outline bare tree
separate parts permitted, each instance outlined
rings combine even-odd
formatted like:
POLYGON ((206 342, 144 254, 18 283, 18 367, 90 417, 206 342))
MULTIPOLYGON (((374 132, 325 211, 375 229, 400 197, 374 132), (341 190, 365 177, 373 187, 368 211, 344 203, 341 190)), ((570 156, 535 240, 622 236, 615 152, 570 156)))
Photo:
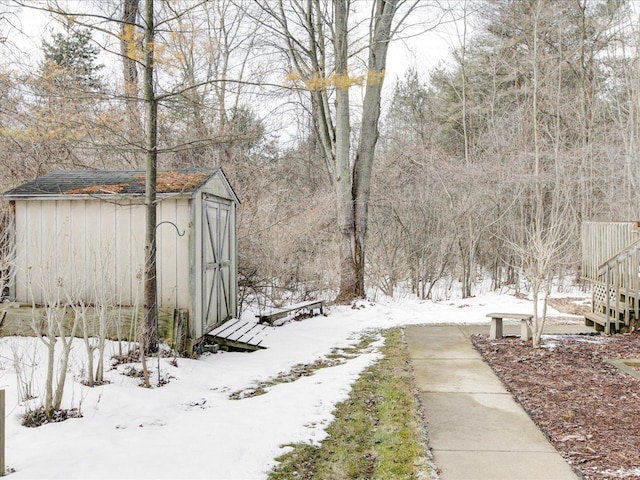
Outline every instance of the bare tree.
POLYGON ((157 220, 156 190, 158 155, 158 104, 155 87, 155 19, 154 4, 153 0, 146 0, 144 15, 144 37, 143 50, 144 54, 143 73, 143 93, 145 105, 145 138, 146 154, 145 197, 146 220, 145 227, 145 259, 144 292, 144 326, 145 330, 142 336, 141 352, 145 354, 156 351, 158 339, 157 332, 158 326, 157 293, 156 228, 157 220))
POLYGON ((85 301, 81 292, 71 294, 66 291, 68 307, 73 311, 74 317, 81 327, 87 355, 87 371, 86 384, 90 386, 101 385, 104 381, 104 357, 107 337, 110 324, 116 310, 115 293, 111 287, 114 283, 110 277, 113 270, 110 264, 112 260, 110 256, 112 249, 107 248, 100 253, 94 252, 90 253, 93 263, 92 274, 94 278, 89 282, 92 291, 90 292, 91 308, 85 301))
POLYGON ((572 221, 576 214, 566 190, 562 189, 562 184, 553 182, 545 188, 539 177, 537 186, 525 185, 522 191, 523 197, 529 197, 535 204, 532 210, 522 209, 518 212, 512 212, 513 216, 519 219, 519 223, 510 223, 510 228, 507 232, 506 242, 516 254, 525 277, 530 283, 533 303, 532 342, 534 348, 540 348, 542 333, 546 319, 547 306, 554 278, 569 258, 571 242, 576 231, 576 224, 572 221), (543 195, 543 189, 548 192, 543 195))
POLYGON ((368 214, 374 156, 379 134, 378 129, 382 92, 388 48, 400 23, 396 17, 403 2, 395 0, 372 1, 370 24, 363 43, 352 39, 358 34, 353 29, 351 15, 353 4, 348 0, 337 0, 331 5, 315 0, 304 3, 280 0, 275 4, 261 6, 273 21, 271 31, 280 38, 292 70, 292 78, 306 89, 310 97, 316 137, 336 189, 338 227, 340 236, 340 290, 337 301, 345 301, 364 296, 365 244, 368 222, 368 214), (352 118, 351 89, 361 81, 365 84, 356 149, 351 148, 352 118), (359 48, 369 53, 365 61, 367 72, 359 79, 351 75, 349 62, 359 48), (336 109, 330 108, 333 100, 336 109))

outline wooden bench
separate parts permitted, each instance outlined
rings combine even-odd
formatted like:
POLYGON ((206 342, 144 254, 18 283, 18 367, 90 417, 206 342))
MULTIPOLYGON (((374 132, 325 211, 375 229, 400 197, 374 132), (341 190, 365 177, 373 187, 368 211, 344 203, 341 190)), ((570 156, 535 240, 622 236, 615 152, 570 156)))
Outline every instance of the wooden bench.
POLYGON ((520 320, 521 324, 521 339, 527 341, 532 338, 532 334, 530 325, 533 315, 529 314, 495 313, 490 313, 485 316, 491 318, 491 325, 489 338, 492 339, 503 338, 503 319, 511 319, 520 320))
POLYGON ((307 310, 312 314, 315 309, 319 309, 319 314, 323 314, 324 310, 324 300, 313 300, 311 301, 302 302, 274 310, 267 314, 255 315, 258 319, 258 323, 262 323, 266 322, 273 326, 274 321, 285 317, 290 313, 302 310, 307 310))

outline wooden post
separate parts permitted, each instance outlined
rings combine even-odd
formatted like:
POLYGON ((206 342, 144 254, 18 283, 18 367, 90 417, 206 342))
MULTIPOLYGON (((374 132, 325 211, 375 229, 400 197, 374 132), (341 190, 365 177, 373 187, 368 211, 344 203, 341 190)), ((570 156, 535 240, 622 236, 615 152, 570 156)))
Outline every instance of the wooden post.
POLYGON ((640 288, 638 285, 638 272, 637 268, 640 263, 638 263, 639 258, 638 255, 638 249, 636 248, 633 252, 633 259, 629 267, 631 271, 631 281, 633 284, 633 315, 634 325, 629 325, 635 329, 635 323, 640 315, 639 314, 638 309, 640 306, 640 300, 638 297, 640 288))
POLYGON ((185 309, 174 309, 174 323, 173 330, 174 348, 177 352, 182 354, 187 353, 187 338, 188 334, 189 312, 185 309))
POLYGON ((610 314, 611 316, 610 307, 611 309, 610 300, 610 268, 608 264, 606 268, 605 279, 605 296, 606 294, 605 301, 606 309, 605 330, 605 334, 610 336, 610 314))
POLYGON ((613 273, 614 281, 613 285, 614 289, 615 299, 615 314, 614 318, 615 324, 615 332, 619 331, 620 305, 620 287, 621 283, 620 266, 621 263, 619 257, 614 264, 614 269, 613 273))
POLYGON ((0 476, 4 476, 6 468, 5 467, 5 390, 1 388, 0 393, 0 476))

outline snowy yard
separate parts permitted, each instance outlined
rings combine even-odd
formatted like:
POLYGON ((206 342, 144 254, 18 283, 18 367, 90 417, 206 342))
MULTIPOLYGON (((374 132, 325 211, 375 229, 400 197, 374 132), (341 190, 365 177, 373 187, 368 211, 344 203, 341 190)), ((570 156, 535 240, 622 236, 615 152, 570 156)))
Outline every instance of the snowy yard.
MULTIPOLYGON (((354 345, 364 332, 407 324, 468 323, 486 322, 485 314, 491 311, 532 312, 531 302, 508 295, 489 293, 474 298, 424 302, 409 298, 360 303, 361 308, 333 307, 327 317, 314 317, 272 329, 267 338, 268 349, 252 353, 229 353, 207 354, 196 360, 179 358, 175 367, 171 358, 161 358, 160 375, 171 380, 165 386, 149 389, 139 388, 140 379, 122 375, 126 365, 107 368, 106 377, 110 383, 89 389, 79 382, 86 364, 86 352, 80 340, 74 347, 63 408, 81 408, 82 418, 31 428, 22 427, 20 422, 26 406, 18 401, 18 384, 32 383, 32 392, 39 396, 44 391, 45 350, 37 339, 10 337, 0 339, 0 386, 6 390, 6 465, 15 471, 9 478, 169 478, 254 479, 265 478, 286 444, 297 442, 317 443, 322 441, 335 404, 345 399, 352 383, 364 368, 379 357, 376 350, 368 351, 340 365, 318 370, 312 375, 268 388, 266 394, 239 400, 230 399, 231 394, 288 371, 293 365, 311 363, 331 353, 332 349, 354 345)), ((155 373, 151 383, 157 384, 158 361, 154 358, 148 363, 155 373)), ((36 398, 31 408, 35 408, 42 399, 36 398)))

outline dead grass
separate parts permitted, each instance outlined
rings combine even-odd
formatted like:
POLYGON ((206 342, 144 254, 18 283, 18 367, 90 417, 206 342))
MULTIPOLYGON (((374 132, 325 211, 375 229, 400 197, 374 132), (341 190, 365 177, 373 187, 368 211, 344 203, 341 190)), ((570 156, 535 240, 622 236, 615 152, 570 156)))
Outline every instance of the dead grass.
POLYGON ((292 451, 278 458, 279 464, 269 475, 270 480, 291 479, 403 479, 433 479, 435 475, 427 454, 418 406, 414 393, 413 376, 408 353, 399 328, 385 332, 386 343, 382 350, 384 357, 365 371, 353 386, 349 399, 337 406, 334 414, 337 418, 327 429, 329 436, 319 447, 303 444, 291 445, 292 451))

